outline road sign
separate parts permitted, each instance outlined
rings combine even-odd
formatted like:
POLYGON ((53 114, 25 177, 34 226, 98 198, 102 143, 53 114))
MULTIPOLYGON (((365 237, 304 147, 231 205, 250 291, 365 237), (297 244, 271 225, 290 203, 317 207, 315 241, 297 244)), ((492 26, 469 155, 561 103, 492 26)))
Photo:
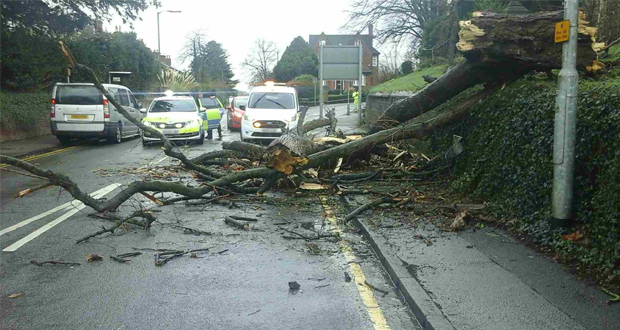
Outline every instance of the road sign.
MULTIPOLYGON (((322 86, 324 80, 358 80, 359 95, 362 95, 362 82, 363 78, 362 67, 363 48, 361 44, 356 46, 350 45, 340 45, 336 46, 328 45, 321 45, 319 55, 319 85, 322 86)), ((323 118, 323 94, 321 91, 320 96, 320 118, 323 118)), ((361 123, 361 102, 358 102, 358 108, 361 123)))
POLYGON ((570 21, 568 20, 564 20, 566 21, 562 21, 555 24, 555 43, 560 43, 565 42, 569 40, 569 35, 570 21))

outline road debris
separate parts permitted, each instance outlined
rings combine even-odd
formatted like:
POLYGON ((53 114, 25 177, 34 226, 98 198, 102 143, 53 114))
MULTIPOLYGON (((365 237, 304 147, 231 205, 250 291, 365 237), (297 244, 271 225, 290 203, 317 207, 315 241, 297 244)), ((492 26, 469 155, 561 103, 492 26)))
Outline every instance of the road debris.
POLYGON ((611 299, 607 300, 607 304, 610 305, 620 302, 620 295, 618 295, 602 287, 601 286, 601 290, 605 293, 612 297, 611 299))
POLYGON ((351 277, 348 273, 348 272, 344 271, 346 272, 344 272, 345 282, 349 283, 347 282, 351 282, 352 278, 351 277))
POLYGON ((187 254, 190 254, 198 252, 208 251, 210 249, 208 248, 203 248, 201 249, 196 249, 184 251, 180 250, 173 250, 156 254, 155 257, 155 265, 158 266, 162 266, 174 259, 180 258, 181 257, 187 254))
POLYGON ((72 262, 67 262, 56 260, 39 261, 35 260, 31 260, 30 263, 39 266, 41 266, 45 264, 62 265, 78 266, 82 265, 80 263, 72 262))
POLYGON ((467 210, 465 210, 461 212, 457 214, 457 215, 453 221, 450 226, 451 231, 457 231, 461 230, 466 227, 466 222, 465 220, 468 216, 467 210))
POLYGON ((291 281, 293 282, 288 282, 288 285, 290 290, 294 290, 295 291, 300 289, 300 284, 299 284, 295 281, 291 281))
POLYGON ((331 285, 329 283, 327 284, 315 286, 315 288, 321 288, 326 287, 331 285))
POLYGON ((230 216, 228 217, 232 218, 236 220, 247 221, 253 221, 255 222, 259 220, 257 219, 248 217, 238 216, 230 216))
POLYGON ((103 260, 103 255, 89 254, 86 255, 86 260, 89 262, 97 261, 99 260, 103 260))
POLYGON ((311 254, 316 255, 318 255, 322 253, 322 252, 318 245, 313 243, 306 243, 306 246, 311 254))
POLYGON ((240 229, 247 230, 249 229, 249 225, 247 223, 243 223, 228 216, 226 216, 224 220, 227 223, 236 227, 240 229))
POLYGON ((14 299, 22 296, 22 295, 21 291, 20 293, 16 293, 9 295, 10 300, 11 299, 14 299))
POLYGON ((262 310, 260 309, 259 309, 256 311, 248 314, 248 316, 250 316, 256 314, 262 310))
POLYGON ((125 263, 130 261, 132 260, 126 258, 137 256, 143 254, 140 252, 130 252, 132 253, 127 253, 114 256, 111 255, 110 258, 115 261, 121 263, 125 263))
POLYGON ((562 239, 565 240, 571 241, 572 242, 576 242, 582 239, 583 237, 582 231, 578 230, 570 234, 562 235, 562 239))
POLYGON ((372 289, 381 293, 383 293, 383 297, 390 293, 386 290, 381 289, 368 282, 366 279, 364 283, 366 285, 372 289))

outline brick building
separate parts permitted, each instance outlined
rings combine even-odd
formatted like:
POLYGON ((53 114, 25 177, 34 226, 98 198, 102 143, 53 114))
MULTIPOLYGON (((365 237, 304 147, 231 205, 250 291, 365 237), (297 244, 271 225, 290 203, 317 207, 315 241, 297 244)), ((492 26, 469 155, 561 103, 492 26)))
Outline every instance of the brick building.
MULTIPOLYGON (((379 73, 379 58, 380 52, 373 47, 373 41, 374 37, 372 23, 368 27, 368 34, 360 34, 360 33, 349 35, 327 35, 324 33, 309 36, 309 43, 319 57, 320 45, 357 45, 361 44, 363 48, 362 62, 363 66, 362 70, 363 76, 363 86, 368 87, 376 85, 376 81, 379 73)), ((324 83, 331 89, 343 90, 358 83, 357 82, 335 81, 325 81, 324 83)))

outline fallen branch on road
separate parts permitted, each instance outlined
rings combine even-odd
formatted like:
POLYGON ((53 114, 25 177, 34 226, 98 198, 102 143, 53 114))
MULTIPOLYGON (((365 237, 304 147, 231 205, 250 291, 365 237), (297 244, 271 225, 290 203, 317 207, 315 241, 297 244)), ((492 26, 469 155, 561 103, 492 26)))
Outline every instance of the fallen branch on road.
POLYGON ((350 213, 344 218, 344 222, 346 223, 351 220, 355 218, 362 213, 368 209, 379 205, 385 203, 392 203, 397 202, 391 197, 383 197, 383 198, 367 203, 354 210, 354 211, 350 213))
POLYGON ((31 260, 30 263, 39 266, 41 266, 45 264, 62 265, 78 266, 82 265, 80 263, 72 262, 67 262, 56 260, 39 261, 35 260, 31 260))

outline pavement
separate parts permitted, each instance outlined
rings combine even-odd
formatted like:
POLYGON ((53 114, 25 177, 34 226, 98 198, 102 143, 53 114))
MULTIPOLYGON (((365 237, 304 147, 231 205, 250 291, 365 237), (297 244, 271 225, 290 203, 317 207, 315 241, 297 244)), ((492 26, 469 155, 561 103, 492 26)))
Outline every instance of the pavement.
MULTIPOLYGON (((339 222, 349 211, 369 201, 366 195, 348 197, 301 195, 293 189, 280 189, 263 197, 243 196, 233 204, 177 204, 161 207, 141 196, 133 197, 117 211, 125 215, 140 207, 156 209, 157 220, 149 231, 128 227, 76 244, 76 240, 110 225, 108 221, 87 217, 93 211, 72 202, 70 195, 56 188, 44 188, 22 198, 14 198, 17 192, 40 184, 39 180, 0 170, 0 311, 1 329, 162 329, 167 328, 304 329, 616 329, 620 328, 620 305, 606 305, 607 296, 592 285, 575 278, 552 259, 534 251, 501 230, 489 227, 450 234, 439 229, 431 215, 409 224, 398 221, 404 216, 378 208, 358 217, 358 231, 339 222), (157 268, 155 264, 156 249, 205 249, 192 258, 186 255, 157 268), (256 218, 247 231, 229 227, 222 219, 228 215, 241 215, 256 218), (78 262, 79 266, 53 265, 35 266, 30 260, 60 260, 78 262), (113 261, 108 256, 130 252, 143 252, 124 265, 113 261), (294 236, 336 233, 342 238, 304 241, 294 236), (103 261, 86 262, 86 254, 103 254, 103 261), (186 227, 211 233, 207 235, 186 234, 186 227), (288 283, 294 281, 301 285, 299 290, 290 290, 288 283)), ((111 198, 124 186, 135 180, 178 180, 195 185, 192 176, 178 171, 172 165, 179 164, 164 155, 158 145, 143 147, 137 138, 114 145, 92 142, 28 157, 37 166, 67 174, 87 192, 100 191, 98 197, 111 198)), ((205 144, 180 147, 189 158, 221 148, 221 142, 239 140, 239 133, 226 130, 222 140, 206 140, 205 144)), ((338 128, 349 135, 365 131, 357 126, 357 113, 346 114, 346 105, 329 105, 337 110, 338 128)), ((318 118, 318 110, 315 106, 308 111, 307 120, 318 118)), ((310 134, 324 135, 324 129, 317 129, 310 134)), ((17 143, 10 148, 25 151, 17 143)))
POLYGON ((0 143, 0 154, 16 157, 20 157, 35 153, 40 153, 49 151, 63 147, 54 135, 45 135, 21 140, 4 142, 0 143))

